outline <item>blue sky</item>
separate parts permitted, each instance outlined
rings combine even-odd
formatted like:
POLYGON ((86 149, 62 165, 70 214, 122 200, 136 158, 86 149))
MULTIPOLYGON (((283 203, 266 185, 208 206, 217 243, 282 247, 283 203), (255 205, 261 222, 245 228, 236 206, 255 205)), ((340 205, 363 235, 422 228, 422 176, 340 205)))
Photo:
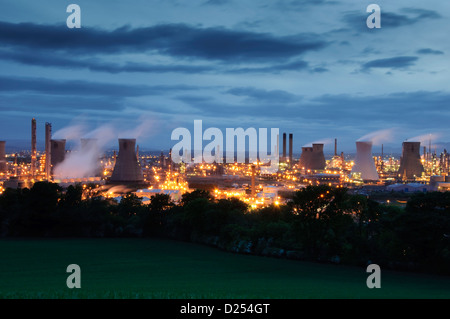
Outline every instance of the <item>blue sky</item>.
MULTIPOLYGON (((405 0, 395 1, 259 0, 148 0, 116 1, 6 0, 0 6, 0 140, 29 139, 31 117, 37 118, 39 140, 43 139, 45 122, 51 122, 55 132, 81 123, 85 133, 111 124, 117 137, 137 137, 140 147, 151 149, 168 149, 176 143, 170 139, 172 129, 183 127, 193 130, 193 120, 202 119, 204 127, 232 127, 279 128, 281 133, 294 133, 294 152, 300 152, 301 146, 318 141, 331 141, 338 137, 340 151, 354 151, 354 142, 363 136, 381 130, 391 130, 377 142, 400 148, 403 140, 432 134, 436 141, 448 142, 450 138, 449 118, 450 112, 449 60, 450 2, 405 0), (371 2, 381 6, 381 29, 368 29, 365 22, 368 15, 366 8, 371 2), (66 7, 74 2, 81 7, 81 29, 68 29, 66 7)), ((333 143, 327 143, 326 150, 333 150, 333 143)))

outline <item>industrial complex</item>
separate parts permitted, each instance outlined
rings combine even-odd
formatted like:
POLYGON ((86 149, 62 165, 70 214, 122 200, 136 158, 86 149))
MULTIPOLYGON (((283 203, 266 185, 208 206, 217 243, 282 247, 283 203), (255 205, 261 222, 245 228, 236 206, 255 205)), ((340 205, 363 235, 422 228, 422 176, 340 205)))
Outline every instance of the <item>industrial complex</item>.
POLYGON ((105 150, 100 147, 97 140, 92 138, 84 138, 79 141, 80 147, 76 149, 67 149, 66 139, 52 139, 52 123, 45 123, 45 146, 42 152, 37 150, 36 118, 31 120, 31 144, 29 149, 19 153, 6 153, 6 141, 0 141, 0 194, 7 188, 28 188, 38 181, 49 181, 57 183, 63 187, 78 184, 90 189, 90 194, 121 200, 126 193, 132 192, 141 198, 144 203, 149 202, 154 194, 160 193, 169 195, 174 202, 178 202, 184 193, 197 189, 209 190, 215 198, 237 197, 254 208, 281 204, 290 198, 295 191, 310 185, 324 184, 336 187, 347 187, 350 191, 365 194, 382 194, 445 191, 450 190, 450 156, 445 149, 442 154, 437 154, 417 141, 405 141, 402 145, 402 154, 397 158, 383 154, 383 147, 380 155, 374 157, 372 141, 356 141, 355 154, 338 153, 337 139, 335 139, 333 156, 324 154, 324 144, 318 143, 302 147, 300 156, 294 156, 293 134, 282 133, 282 151, 276 145, 275 149, 280 151, 278 171, 268 173, 264 168, 265 164, 259 161, 240 163, 224 163, 220 161, 197 163, 189 159, 185 162, 177 163, 172 162, 171 152, 156 154, 140 152, 135 138, 118 138, 117 149, 105 150), (81 174, 72 165, 82 162, 84 170, 81 174))

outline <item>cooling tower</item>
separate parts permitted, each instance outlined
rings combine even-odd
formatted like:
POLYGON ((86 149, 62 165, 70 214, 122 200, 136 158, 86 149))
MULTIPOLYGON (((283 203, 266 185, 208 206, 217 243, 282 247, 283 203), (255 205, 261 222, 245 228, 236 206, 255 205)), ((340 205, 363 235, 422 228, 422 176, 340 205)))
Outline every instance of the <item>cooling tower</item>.
POLYGON ((311 169, 316 170, 321 170, 325 169, 326 163, 323 148, 324 150, 324 144, 312 144, 312 150, 311 161, 310 166, 311 164, 311 169))
POLYGON ((374 160, 372 156, 372 141, 356 141, 356 152, 355 163, 352 169, 351 173, 361 173, 361 180, 369 180, 374 181, 379 180, 379 177, 376 168, 374 160))
POLYGON ((424 170, 423 166, 421 162, 420 153, 420 142, 403 142, 402 147, 402 154, 400 162, 400 167, 398 172, 398 176, 403 179, 413 179, 421 176, 424 170))
POLYGON ((299 160, 300 164, 300 166, 305 168, 306 169, 310 169, 311 164, 311 157, 313 149, 312 147, 302 147, 302 152, 299 160))
POLYGON ((111 182, 122 183, 136 183, 143 182, 143 174, 140 166, 136 156, 135 145, 136 147, 136 139, 119 139, 119 151, 114 170, 110 179, 111 182))
POLYGON ((300 159, 300 163, 301 167, 303 167, 308 170, 322 170, 325 168, 326 164, 325 158, 323 150, 324 144, 312 144, 312 147, 302 147, 302 153, 300 159))
POLYGON ((7 171, 6 154, 5 150, 5 146, 6 142, 4 141, 0 141, 0 173, 6 173, 7 171))
POLYGON ((65 150, 66 140, 64 139, 60 139, 54 140, 52 139, 50 145, 51 143, 51 164, 53 169, 60 163, 64 161, 65 157, 65 150))

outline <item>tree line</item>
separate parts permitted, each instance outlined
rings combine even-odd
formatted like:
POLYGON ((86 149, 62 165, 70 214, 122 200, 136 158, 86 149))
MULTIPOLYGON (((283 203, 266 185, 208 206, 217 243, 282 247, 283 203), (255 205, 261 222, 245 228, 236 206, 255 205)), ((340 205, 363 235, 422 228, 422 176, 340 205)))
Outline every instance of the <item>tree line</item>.
POLYGON ((84 194, 87 190, 78 185, 64 189, 56 184, 47 182, 36 182, 31 189, 7 189, 0 197, 0 237, 153 237, 168 238, 207 244, 229 251, 266 256, 304 260, 363 265, 374 263, 393 269, 450 274, 450 192, 419 193, 412 196, 404 207, 381 204, 363 195, 352 195, 344 188, 335 188, 324 185, 307 187, 295 193, 292 199, 284 205, 274 205, 258 209, 250 209, 248 205, 236 198, 216 200, 208 191, 198 190, 183 194, 179 204, 172 203, 169 195, 159 194, 152 196, 149 204, 143 204, 140 198, 132 193, 125 194, 120 202, 93 194, 85 198, 84 194))

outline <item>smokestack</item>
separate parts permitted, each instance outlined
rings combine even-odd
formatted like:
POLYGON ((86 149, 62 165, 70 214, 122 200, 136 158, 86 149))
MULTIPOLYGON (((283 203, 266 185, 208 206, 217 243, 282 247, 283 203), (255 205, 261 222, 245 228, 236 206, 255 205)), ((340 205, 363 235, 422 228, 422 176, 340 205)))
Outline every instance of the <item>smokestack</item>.
POLYGON ((50 123, 47 122, 45 125, 45 172, 46 180, 50 180, 51 178, 51 132, 52 128, 50 123))
POLYGON ((335 138, 335 142, 334 153, 335 158, 337 155, 337 138, 335 138))
POLYGON ((286 133, 283 133, 283 146, 282 144, 283 149, 282 160, 284 162, 286 162, 286 133))
POLYGON ((31 127, 31 178, 35 180, 36 172, 37 150, 36 128, 36 122, 35 118, 32 118, 31 127))
POLYGON ((293 165, 293 135, 291 132, 289 135, 289 167, 291 168, 293 165))
POLYGON ((421 162, 420 153, 420 142, 403 142, 402 147, 402 154, 400 162, 400 167, 398 172, 398 176, 403 179, 413 179, 421 176, 424 170, 423 166, 421 162))
POLYGON ((53 140, 52 138, 51 143, 51 161, 52 170, 60 163, 64 161, 65 157, 65 149, 66 141, 65 139, 61 139, 53 140))
POLYGON ((255 165, 251 165, 252 174, 251 177, 251 197, 254 198, 255 198, 256 192, 255 177, 256 171, 256 167, 255 165))
POLYGON ((6 141, 0 141, 0 173, 7 173, 7 172, 6 153, 5 148, 6 141))
POLYGON ((141 168, 137 159, 135 150, 136 146, 136 139, 119 139, 119 151, 115 166, 111 178, 111 182, 122 183, 138 183, 143 182, 143 174, 141 168))
POLYGON ((357 154, 356 152, 355 164, 353 167, 351 172, 354 173, 356 172, 361 173, 361 178, 364 180, 370 180, 374 181, 379 179, 374 160, 372 156, 372 141, 357 141, 356 144, 357 154))
POLYGON ((18 175, 18 163, 17 161, 18 155, 16 152, 14 155, 14 176, 17 177, 18 175))

